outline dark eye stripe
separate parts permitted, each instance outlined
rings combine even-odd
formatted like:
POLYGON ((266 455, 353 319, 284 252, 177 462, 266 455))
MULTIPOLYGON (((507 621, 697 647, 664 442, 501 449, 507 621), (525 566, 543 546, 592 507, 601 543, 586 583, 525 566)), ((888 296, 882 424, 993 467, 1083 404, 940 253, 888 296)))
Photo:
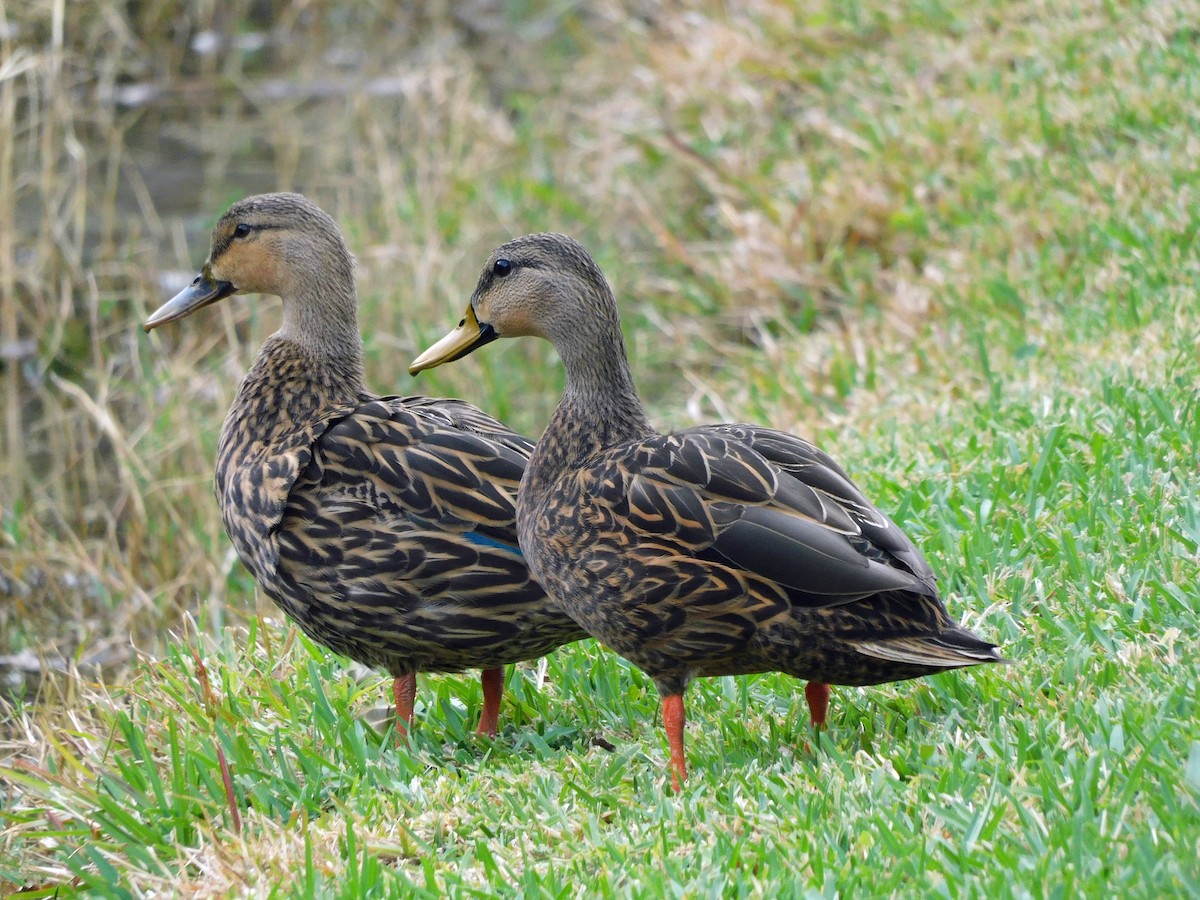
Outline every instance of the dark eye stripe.
POLYGON ((245 237, 254 232, 261 232, 285 228, 286 226, 279 224, 273 224, 265 223, 252 225, 243 222, 238 224, 229 234, 215 241, 212 246, 210 256, 211 260, 215 261, 228 250, 233 241, 245 237))

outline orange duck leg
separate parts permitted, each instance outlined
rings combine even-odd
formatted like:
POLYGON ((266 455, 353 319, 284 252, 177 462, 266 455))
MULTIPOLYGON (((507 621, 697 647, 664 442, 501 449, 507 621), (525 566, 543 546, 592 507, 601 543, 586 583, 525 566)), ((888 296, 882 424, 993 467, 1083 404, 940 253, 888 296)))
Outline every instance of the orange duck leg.
POLYGON ((815 727, 822 728, 826 725, 831 692, 830 684, 810 680, 805 689, 805 695, 810 711, 811 724, 815 727))
POLYGON ((687 778, 683 736, 686 719, 682 694, 664 696, 662 703, 663 722, 667 734, 670 751, 670 762, 672 774, 672 785, 675 792, 680 792, 687 778))
POLYGON ((415 673, 394 677, 393 690, 396 709, 396 728, 398 740, 402 742, 410 732, 414 714, 415 697, 417 688, 417 677, 415 673))
POLYGON ((482 671, 481 678, 483 690, 483 705, 476 734, 494 737, 498 734, 499 711, 504 685, 504 668, 490 668, 482 671))

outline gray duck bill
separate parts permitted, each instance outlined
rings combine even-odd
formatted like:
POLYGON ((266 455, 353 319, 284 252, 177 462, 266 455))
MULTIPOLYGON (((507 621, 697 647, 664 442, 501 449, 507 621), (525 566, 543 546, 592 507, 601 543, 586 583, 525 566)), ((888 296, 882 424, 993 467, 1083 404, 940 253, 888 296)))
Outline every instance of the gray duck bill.
POLYGON ((207 266, 196 277, 191 284, 165 303, 148 318, 144 324, 144 329, 147 333, 160 326, 181 319, 236 292, 236 288, 232 283, 214 279, 207 266))

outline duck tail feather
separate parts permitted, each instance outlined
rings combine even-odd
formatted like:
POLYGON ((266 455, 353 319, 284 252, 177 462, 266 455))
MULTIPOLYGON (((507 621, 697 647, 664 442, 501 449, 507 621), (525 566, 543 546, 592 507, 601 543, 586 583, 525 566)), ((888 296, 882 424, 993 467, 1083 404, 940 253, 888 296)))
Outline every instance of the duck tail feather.
POLYGON ((857 642, 856 649, 865 655, 889 661, 924 666, 954 668, 990 663, 1011 664, 1011 661, 1001 656, 996 645, 983 640, 965 628, 958 628, 935 635, 908 636, 887 640, 857 642))

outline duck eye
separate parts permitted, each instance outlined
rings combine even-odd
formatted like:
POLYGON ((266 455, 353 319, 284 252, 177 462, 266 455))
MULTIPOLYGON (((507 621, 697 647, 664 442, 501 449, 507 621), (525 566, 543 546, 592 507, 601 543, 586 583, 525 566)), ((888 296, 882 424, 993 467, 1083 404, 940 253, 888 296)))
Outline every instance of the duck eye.
POLYGON ((234 230, 234 236, 238 238, 246 237, 250 233, 251 229, 249 225, 244 223, 239 223, 234 230))
POLYGON ((496 260, 493 266, 494 273, 499 277, 506 277, 512 270, 512 263, 507 258, 501 258, 496 260))

